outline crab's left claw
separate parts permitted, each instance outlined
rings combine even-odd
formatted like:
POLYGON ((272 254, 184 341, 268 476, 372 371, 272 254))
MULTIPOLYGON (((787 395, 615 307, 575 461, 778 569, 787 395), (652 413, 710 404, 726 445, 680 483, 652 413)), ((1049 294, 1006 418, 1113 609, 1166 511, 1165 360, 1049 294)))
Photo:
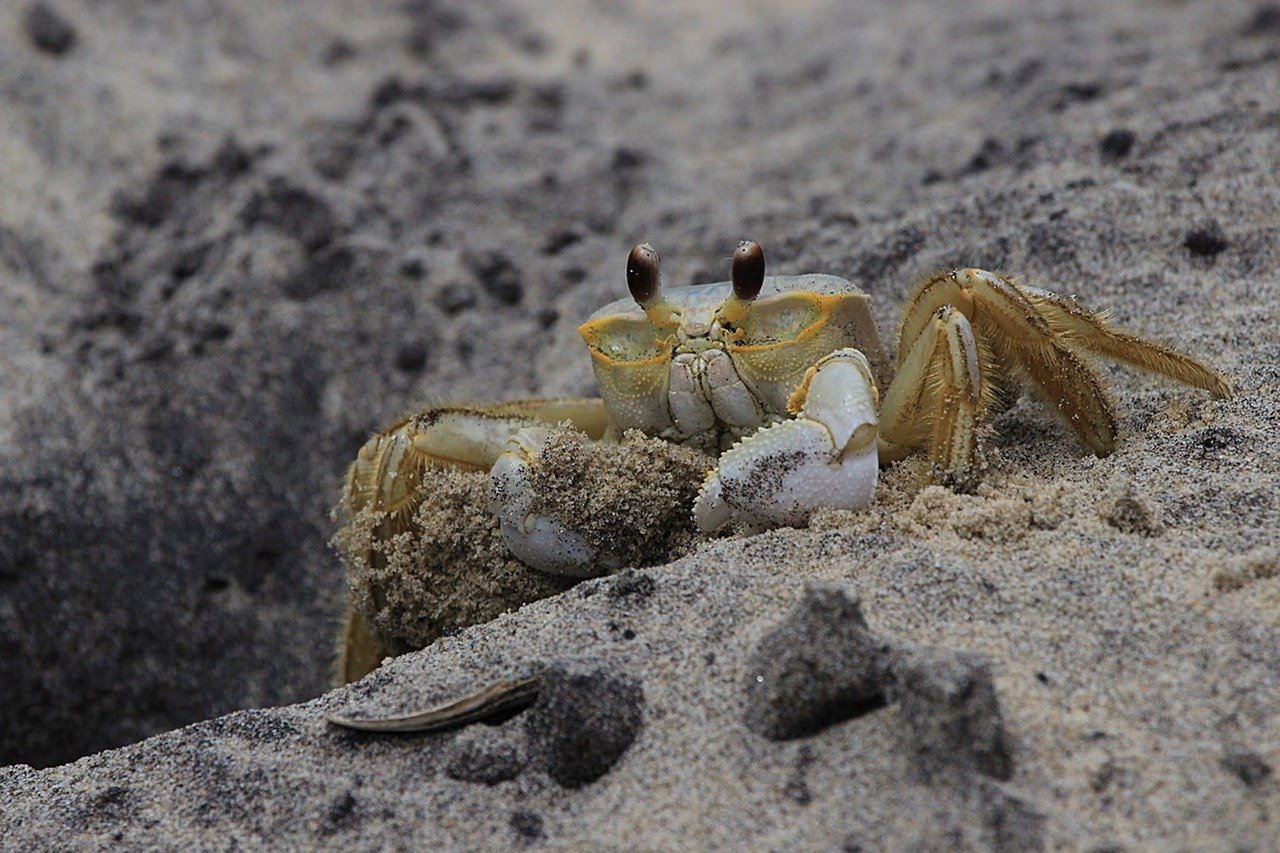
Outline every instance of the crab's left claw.
POLYGON ((796 417, 759 430, 721 455, 718 467, 707 476, 694 507, 695 521, 703 532, 712 532, 735 520, 752 530, 805 523, 817 508, 863 509, 872 502, 878 475, 877 430, 877 392, 868 360, 856 349, 841 349, 823 358, 810 368, 787 404, 796 417))

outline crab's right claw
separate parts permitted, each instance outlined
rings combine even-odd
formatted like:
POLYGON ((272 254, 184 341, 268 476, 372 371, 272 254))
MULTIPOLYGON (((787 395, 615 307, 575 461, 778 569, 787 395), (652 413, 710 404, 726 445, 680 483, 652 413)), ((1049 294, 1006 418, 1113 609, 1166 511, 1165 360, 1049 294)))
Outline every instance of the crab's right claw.
POLYGON ((694 507, 695 522, 703 532, 712 533, 734 520, 752 531, 778 526, 804 524, 817 508, 863 509, 871 503, 878 477, 877 428, 877 392, 867 358, 856 349, 843 349, 826 356, 809 369, 787 405, 797 417, 762 428, 721 455, 718 467, 707 476, 694 507))
POLYGON ((489 509, 499 520, 502 538, 511 554, 526 565, 543 572, 579 578, 592 577, 618 568, 622 565, 613 555, 603 554, 583 537, 556 518, 535 512, 534 467, 540 464, 540 455, 550 433, 547 428, 523 428, 512 436, 489 473, 489 509))

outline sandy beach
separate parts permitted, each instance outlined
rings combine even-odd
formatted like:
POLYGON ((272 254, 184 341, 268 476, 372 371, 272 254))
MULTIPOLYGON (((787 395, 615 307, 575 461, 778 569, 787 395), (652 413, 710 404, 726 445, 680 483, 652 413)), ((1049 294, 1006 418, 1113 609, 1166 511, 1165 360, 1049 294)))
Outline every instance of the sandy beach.
POLYGON ((1280 813, 1280 67, 1280 7, 1264 3, 843 3, 383 2, 320 0, 287 8, 237 0, 164 4, 58 1, 0 9, 0 768, 0 845, 7 848, 680 849, 1271 850, 1280 813), (887 349, 909 288, 928 271, 976 264, 1107 309, 1114 324, 1172 345, 1222 372, 1236 392, 1226 401, 1116 365, 1097 363, 1119 417, 1119 449, 1097 459, 1029 394, 994 420, 981 484, 969 494, 931 485, 921 457, 886 467, 868 512, 821 511, 807 527, 700 541, 682 558, 570 586, 527 580, 531 602, 397 658, 357 684, 329 689, 347 587, 331 519, 346 467, 370 432, 427 403, 592 394, 591 365, 574 328, 598 306, 626 295, 623 263, 633 243, 652 241, 673 285, 722 280, 739 238, 759 240, 774 272, 841 274, 869 292, 887 349), (326 714, 395 715, 532 673, 543 679, 537 703, 507 720, 434 734, 368 735, 335 728, 326 714))

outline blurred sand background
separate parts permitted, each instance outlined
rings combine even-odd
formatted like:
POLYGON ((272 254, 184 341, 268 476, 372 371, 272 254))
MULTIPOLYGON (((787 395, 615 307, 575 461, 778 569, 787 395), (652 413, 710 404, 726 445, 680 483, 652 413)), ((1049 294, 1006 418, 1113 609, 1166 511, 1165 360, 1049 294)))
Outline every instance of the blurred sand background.
POLYGON ((1274 849, 1280 803, 1280 580, 1277 576, 1280 456, 1280 6, 1254 2, 893 3, 339 2, 62 0, 0 8, 0 764, 0 835, 11 845, 568 847, 1274 849), (673 564, 588 583, 407 656, 356 686, 305 702, 326 690, 344 587, 328 520, 346 463, 370 431, 423 401, 591 393, 589 363, 572 329, 591 309, 622 294, 625 251, 641 239, 660 246, 669 283, 723 280, 731 248, 745 236, 764 244, 775 273, 840 273, 872 292, 886 340, 913 279, 934 268, 973 264, 1018 274, 1111 311, 1116 322, 1174 344, 1224 371, 1238 391, 1230 402, 1107 366, 1124 442, 1105 460, 1092 458, 1032 399, 1001 415, 986 484, 973 496, 920 488, 918 463, 886 471, 879 505, 866 515, 824 514, 809 528, 713 542, 673 564), (1000 720, 1001 766, 939 758, 909 691, 951 670, 923 666, 888 706, 797 740, 771 741, 747 725, 764 700, 750 686, 763 662, 826 633, 783 628, 811 580, 859 598, 870 629, 905 659, 924 647, 986 656, 985 721, 1000 720), (328 711, 400 711, 548 663, 567 672, 536 720, 391 741, 340 734, 322 722, 328 711), (578 700, 601 703, 600 732, 626 731, 628 748, 603 778, 574 787, 545 731, 572 726, 578 700), (293 704, 214 719, 54 769, 36 770, 236 710, 293 704))

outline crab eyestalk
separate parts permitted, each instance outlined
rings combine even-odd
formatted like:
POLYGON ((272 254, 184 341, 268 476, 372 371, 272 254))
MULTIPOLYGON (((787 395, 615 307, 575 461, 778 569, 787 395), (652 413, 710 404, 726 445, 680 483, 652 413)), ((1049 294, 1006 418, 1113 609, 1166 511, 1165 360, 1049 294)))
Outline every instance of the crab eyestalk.
POLYGON ((721 319, 731 325, 739 323, 745 315, 750 304, 759 294, 763 285, 765 273, 765 260, 763 250, 759 244, 753 241, 741 241, 732 258, 731 275, 733 293, 726 301, 720 312, 721 319))
POLYGON ((644 310, 650 321, 656 328, 670 328, 679 325, 679 308, 663 299, 661 293, 660 256, 657 251, 647 242, 633 247, 628 257, 626 274, 629 291, 639 306, 644 310))

